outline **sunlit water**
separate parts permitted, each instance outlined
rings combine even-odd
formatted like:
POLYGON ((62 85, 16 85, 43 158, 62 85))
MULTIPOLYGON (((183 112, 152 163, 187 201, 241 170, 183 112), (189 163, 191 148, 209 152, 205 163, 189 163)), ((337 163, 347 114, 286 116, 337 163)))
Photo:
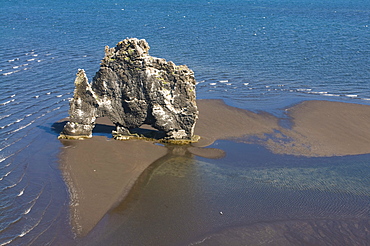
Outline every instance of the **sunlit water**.
MULTIPOLYGON (((56 138, 58 133, 52 129, 52 123, 68 115, 68 101, 73 95, 73 80, 78 68, 84 68, 91 79, 94 75, 104 54, 104 45, 113 46, 119 41, 127 37, 145 38, 152 47, 149 54, 171 60, 178 64, 186 64, 196 73, 198 98, 219 98, 234 106, 252 110, 265 110, 280 116, 280 109, 303 100, 333 100, 366 104, 370 103, 370 73, 368 62, 370 55, 370 7, 368 1, 337 1, 333 3, 318 3, 306 0, 268 1, 161 1, 106 1, 52 2, 33 0, 22 2, 7 0, 0 4, 0 87, 0 245, 74 244, 73 234, 69 224, 69 193, 58 167, 58 154, 62 146, 56 138)), ((176 192, 196 189, 191 207, 201 224, 214 218, 209 229, 190 228, 184 237, 175 237, 177 244, 196 243, 230 226, 243 226, 265 221, 267 217, 274 221, 294 219, 325 218, 340 220, 344 218, 368 220, 369 181, 367 156, 321 159, 304 159, 304 164, 294 158, 264 155, 252 158, 242 150, 227 158, 215 161, 191 158, 191 173, 169 192, 169 198, 177 200, 176 192), (182 183, 190 184, 191 177, 197 180, 194 187, 188 187, 182 183), (285 199, 295 201, 287 204, 285 199), (226 215, 220 217, 220 210, 226 215), (205 211, 212 207, 210 214, 205 211), (267 211, 273 215, 266 217, 267 211)), ((127 239, 118 236, 120 230, 125 231, 125 224, 114 232, 112 239, 132 241, 138 231, 132 230, 132 237, 127 231, 127 239)), ((137 219, 138 212, 149 211, 145 199, 139 201, 138 210, 126 218, 137 219)), ((143 184, 137 189, 152 198, 156 189, 148 190, 143 184)), ((153 171, 153 180, 163 176, 153 171)), ((220 147, 231 153, 231 149, 219 143, 220 147)), ((147 226, 140 222, 139 231, 147 226)), ((186 223, 190 223, 192 217, 185 217, 186 223)), ((98 225, 98 229, 104 232, 104 225, 98 225)), ((107 220, 121 216, 113 214, 107 220)), ((185 196, 188 203, 192 202, 189 196, 185 196)), ((182 207, 174 207, 173 213, 182 207)), ((95 231, 95 235, 104 236, 95 231)))

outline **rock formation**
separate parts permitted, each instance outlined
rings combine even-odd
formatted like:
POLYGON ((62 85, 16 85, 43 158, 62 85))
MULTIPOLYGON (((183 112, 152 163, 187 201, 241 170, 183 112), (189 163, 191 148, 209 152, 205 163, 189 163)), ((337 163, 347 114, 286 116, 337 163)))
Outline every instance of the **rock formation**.
POLYGON ((150 125, 159 131, 153 137, 171 141, 195 141, 193 134, 198 112, 196 104, 195 83, 194 73, 185 65, 176 66, 173 62, 150 56, 148 52, 150 47, 146 41, 133 38, 120 41, 115 48, 105 47, 105 55, 98 71, 90 85, 84 71, 80 69, 75 80, 75 87, 74 96, 70 103, 70 120, 65 126, 59 138, 79 139, 91 137, 96 118, 107 116, 116 126, 116 131, 113 131, 113 136, 117 139, 127 139, 134 136, 132 130, 146 124, 150 125))

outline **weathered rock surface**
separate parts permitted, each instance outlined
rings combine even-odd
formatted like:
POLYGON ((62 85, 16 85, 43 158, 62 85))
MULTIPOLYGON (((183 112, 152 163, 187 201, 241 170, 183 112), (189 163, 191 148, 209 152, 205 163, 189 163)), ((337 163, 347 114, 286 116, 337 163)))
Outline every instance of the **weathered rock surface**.
POLYGON ((115 48, 105 47, 105 56, 102 61, 100 67, 90 85, 84 71, 79 69, 75 82, 74 96, 70 103, 70 120, 65 126, 59 138, 91 138, 96 118, 106 116, 117 126, 113 134, 116 139, 126 139, 132 137, 132 129, 137 128, 144 124, 148 124, 160 131, 152 137, 169 140, 192 141, 196 120, 198 116, 198 112, 196 104, 195 83, 194 73, 185 65, 176 66, 173 62, 150 56, 148 52, 150 47, 146 41, 133 38, 120 41, 115 48))

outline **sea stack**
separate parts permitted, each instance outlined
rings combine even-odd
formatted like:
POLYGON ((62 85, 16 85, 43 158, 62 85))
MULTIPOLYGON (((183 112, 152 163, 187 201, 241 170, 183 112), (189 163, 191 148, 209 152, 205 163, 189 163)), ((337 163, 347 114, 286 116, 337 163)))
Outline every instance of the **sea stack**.
POLYGON ((165 141, 183 143, 195 141, 194 132, 195 124, 198 117, 198 112, 196 104, 195 80, 193 71, 185 65, 176 66, 173 62, 150 56, 148 52, 150 48, 147 42, 142 39, 130 38, 119 42, 115 48, 105 47, 105 56, 102 61, 100 67, 90 85, 83 69, 79 69, 75 81, 74 96, 70 103, 69 120, 60 134, 60 138, 75 139, 91 138, 96 118, 107 117, 115 124, 116 130, 112 132, 114 138, 121 140, 139 136, 133 134, 132 129, 138 128, 144 124, 148 124, 158 130, 155 138, 165 141))

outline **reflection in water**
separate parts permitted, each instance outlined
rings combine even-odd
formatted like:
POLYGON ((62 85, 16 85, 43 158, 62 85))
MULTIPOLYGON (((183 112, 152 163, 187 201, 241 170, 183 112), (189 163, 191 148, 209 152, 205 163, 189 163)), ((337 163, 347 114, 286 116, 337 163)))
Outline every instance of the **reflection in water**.
POLYGON ((81 141, 69 140, 62 140, 65 146, 61 156, 61 169, 69 189, 71 198, 71 205, 70 209, 71 217, 71 222, 74 228, 75 233, 79 236, 83 236, 87 234, 105 214, 109 210, 124 198, 134 183, 137 177, 155 160, 166 154, 166 148, 158 146, 146 141, 121 141, 109 140, 102 136, 81 141))
POLYGON ((370 178, 366 173, 370 165, 368 156, 359 156, 331 158, 307 158, 272 154, 260 146, 224 141, 216 141, 213 147, 226 151, 227 155, 222 159, 207 159, 194 156, 185 149, 175 148, 151 166, 140 178, 127 200, 111 211, 82 243, 97 245, 116 245, 122 243, 129 245, 226 245, 238 245, 245 243, 252 245, 317 245, 321 243, 331 245, 365 245, 369 237, 369 211, 370 193, 368 188, 370 178))
MULTIPOLYGON (((73 236, 69 226, 69 222, 67 218, 68 210, 68 195, 63 181, 57 168, 57 156, 60 145, 59 141, 55 139, 54 135, 44 131, 40 128, 35 128, 26 135, 19 141, 18 146, 10 145, 4 148, 5 152, 10 151, 14 151, 12 155, 8 158, 1 159, 0 176, 0 245, 43 245, 52 244, 57 242, 70 243, 73 236)), ((2 144, 6 144, 5 140, 2 144)))

